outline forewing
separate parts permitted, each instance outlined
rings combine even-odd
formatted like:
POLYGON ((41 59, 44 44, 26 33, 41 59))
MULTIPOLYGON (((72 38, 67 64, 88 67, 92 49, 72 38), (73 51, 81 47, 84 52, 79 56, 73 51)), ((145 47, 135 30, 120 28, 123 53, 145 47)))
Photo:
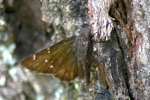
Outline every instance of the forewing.
POLYGON ((33 56, 28 57, 22 61, 22 65, 26 67, 31 70, 43 73, 48 73, 52 74, 57 77, 63 80, 69 81, 73 79, 78 76, 79 72, 81 68, 79 67, 81 67, 78 63, 76 58, 73 44, 74 40, 74 38, 71 38, 64 40, 58 43, 51 47, 45 49, 39 52, 32 55, 33 56))

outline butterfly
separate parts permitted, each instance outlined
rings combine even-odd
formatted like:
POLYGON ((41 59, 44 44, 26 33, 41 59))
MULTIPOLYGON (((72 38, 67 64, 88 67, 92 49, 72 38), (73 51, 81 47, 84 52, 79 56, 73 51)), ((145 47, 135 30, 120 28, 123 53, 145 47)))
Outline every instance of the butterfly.
MULTIPOLYGON (((38 52, 24 59, 21 63, 23 66, 33 71, 39 72, 42 73, 51 74, 60 79, 66 81, 70 81, 74 79, 78 76, 82 77, 84 72, 83 70, 86 68, 83 68, 84 60, 82 55, 87 53, 86 50, 87 49, 83 50, 82 51, 81 46, 83 49, 83 45, 79 46, 81 44, 80 40, 76 40, 78 39, 75 37, 70 37, 72 38, 68 38, 61 41, 52 46, 38 52), (75 41, 79 41, 77 42, 79 43, 75 43, 75 41), (82 56, 79 56, 80 55, 82 56)), ((85 48, 87 47, 85 46, 84 46, 85 48)))
POLYGON ((75 36, 75 37, 68 38, 61 41, 52 46, 42 50, 24 59, 21 63, 23 66, 33 71, 35 71, 41 73, 49 74, 53 75, 63 81, 68 81, 68 82, 75 79, 77 77, 84 78, 86 81, 87 85, 90 84, 90 73, 92 65, 97 66, 98 70, 98 75, 100 82, 103 86, 107 88, 111 87, 110 82, 107 76, 104 65, 100 64, 96 64, 95 60, 94 62, 93 59, 93 55, 92 57, 93 51, 93 43, 90 35, 88 41, 81 38, 75 36))

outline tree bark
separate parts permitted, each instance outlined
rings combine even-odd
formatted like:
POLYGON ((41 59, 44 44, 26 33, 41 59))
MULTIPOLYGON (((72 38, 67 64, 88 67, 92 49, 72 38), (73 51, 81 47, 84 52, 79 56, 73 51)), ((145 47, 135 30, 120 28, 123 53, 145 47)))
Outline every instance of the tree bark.
MULTIPOLYGON (((93 42, 93 53, 98 69, 99 76, 99 80, 101 85, 103 89, 108 89, 114 98, 118 100, 128 100, 129 98, 135 100, 150 100, 150 60, 150 36, 149 32, 150 20, 149 15, 150 17, 150 1, 146 0, 89 0, 89 3, 98 3, 95 7, 95 5, 88 4, 89 11, 89 15, 87 12, 87 1, 71 0, 18 0, 11 2, 8 2, 12 0, 4 0, 5 9, 6 13, 6 18, 11 28, 9 29, 16 34, 16 40, 17 46, 16 50, 18 54, 22 51, 26 52, 25 54, 21 54, 21 57, 30 53, 41 47, 43 45, 49 40, 52 45, 58 40, 75 35, 81 29, 83 24, 90 22, 92 33, 94 37, 93 42), (34 48, 34 50, 29 50, 29 48, 34 48), (27 39, 32 36, 31 40, 27 39), (99 34, 93 34, 97 32, 99 34), (32 45, 29 43, 33 43, 32 45), (90 17, 90 19, 87 18, 90 17)), ((96 98, 100 99, 99 94, 96 98)))
MULTIPOLYGON (((110 89, 111 93, 113 93, 114 98, 124 100, 130 99, 139 100, 148 100, 150 99, 149 92, 149 80, 149 69, 149 36, 149 17, 148 19, 149 13, 149 4, 150 2, 145 0, 142 1, 138 0, 114 0, 114 1, 110 7, 110 8, 109 12, 105 12, 105 13, 109 13, 110 16, 114 18, 113 22, 114 28, 112 32, 111 31, 111 36, 110 40, 104 43, 98 43, 94 45, 97 49, 97 55, 96 57, 99 63, 103 63, 105 66, 106 71, 107 69, 108 76, 111 82, 111 86, 110 89)), ((94 14, 91 18, 93 21, 92 17, 93 18, 99 14, 94 14)), ((100 10, 105 10, 105 8, 101 9, 101 5, 100 6, 97 10, 102 9, 100 10)), ((99 22, 98 21, 94 23, 101 23, 99 22)), ((98 26, 96 27, 100 27, 102 26, 98 26)), ((106 1, 109 2, 109 0, 106 1)), ((103 0, 101 3, 102 4, 103 0)), ((97 12, 100 13, 102 12, 97 12)), ((97 24, 100 25, 102 24, 97 24)))

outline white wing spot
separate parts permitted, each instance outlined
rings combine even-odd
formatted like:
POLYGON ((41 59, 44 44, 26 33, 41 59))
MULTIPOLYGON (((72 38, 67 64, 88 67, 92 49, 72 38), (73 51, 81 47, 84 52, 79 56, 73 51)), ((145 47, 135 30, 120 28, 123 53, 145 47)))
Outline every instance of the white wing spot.
POLYGON ((50 53, 50 50, 48 50, 48 53, 50 53))
POLYGON ((52 65, 49 66, 50 70, 51 69, 55 67, 52 65))
POLYGON ((51 48, 47 48, 48 52, 50 49, 51 48))
POLYGON ((47 48, 48 53, 51 53, 50 48, 47 48))
POLYGON ((47 63, 48 63, 48 60, 46 58, 44 62, 47 63))
POLYGON ((36 60, 36 54, 32 54, 34 55, 32 56, 33 60, 36 60))

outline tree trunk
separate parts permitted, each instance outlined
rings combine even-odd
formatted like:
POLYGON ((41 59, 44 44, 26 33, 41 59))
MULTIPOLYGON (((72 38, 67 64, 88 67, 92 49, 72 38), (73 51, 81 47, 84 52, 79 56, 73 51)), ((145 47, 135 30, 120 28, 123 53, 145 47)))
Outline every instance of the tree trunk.
MULTIPOLYGON (((114 98, 118 100, 128 100, 129 98, 135 100, 150 100, 150 61, 149 63, 150 55, 150 36, 149 32, 150 20, 149 16, 150 16, 150 0, 89 0, 88 5, 89 13, 87 13, 87 1, 77 0, 15 0, 4 0, 5 10, 8 15, 6 19, 11 27, 10 30, 16 34, 16 40, 17 46, 16 50, 19 55, 22 50, 26 53, 21 55, 21 57, 30 53, 34 51, 33 49, 32 51, 28 48, 32 48, 36 49, 39 48, 50 40, 52 45, 58 40, 75 35, 81 29, 83 24, 90 22, 93 37, 93 54, 96 61, 96 66, 98 69, 100 86, 105 89, 108 89, 114 98), (27 39, 32 36, 31 40, 27 39), (33 43, 32 45, 29 43, 33 43), (90 19, 87 18, 90 17, 90 19)), ((96 100, 101 98, 98 92, 97 94, 96 100)))
MULTIPOLYGON (((148 29, 149 23, 149 7, 150 2, 146 0, 141 1, 139 0, 105 0, 100 2, 98 7, 94 9, 95 5, 90 5, 89 8, 90 10, 97 11, 96 13, 90 11, 91 20, 94 20, 94 24, 90 23, 94 25, 96 22, 98 26, 92 26, 93 30, 93 32, 98 32, 98 28, 100 28, 101 32, 103 31, 103 28, 101 28, 103 24, 106 24, 104 22, 101 24, 99 20, 96 20, 97 15, 101 21, 102 19, 103 18, 100 19, 102 11, 103 10, 107 11, 108 12, 104 12, 109 14, 113 19, 113 29, 111 33, 111 37, 110 40, 109 40, 104 43, 99 43, 95 44, 95 48, 97 48, 97 55, 96 57, 99 63, 103 63, 106 70, 107 71, 111 86, 109 88, 115 99, 128 100, 126 99, 144 100, 148 100, 150 99, 149 92, 150 91, 149 86, 150 86, 149 81, 149 70, 150 72, 149 63, 149 47, 150 43, 149 38, 149 27, 148 29), (108 5, 101 5, 105 3, 103 2, 107 2, 106 4, 110 4, 108 2, 111 2, 108 9, 108 5), (107 10, 110 8, 109 12, 107 10), (91 15, 92 12, 92 17, 91 15)), ((105 34, 101 35, 102 33, 99 33, 100 35, 100 39, 102 39, 105 34)), ((97 1, 89 0, 89 3, 94 3, 97 1)), ((109 19, 105 18, 105 21, 109 19)))

